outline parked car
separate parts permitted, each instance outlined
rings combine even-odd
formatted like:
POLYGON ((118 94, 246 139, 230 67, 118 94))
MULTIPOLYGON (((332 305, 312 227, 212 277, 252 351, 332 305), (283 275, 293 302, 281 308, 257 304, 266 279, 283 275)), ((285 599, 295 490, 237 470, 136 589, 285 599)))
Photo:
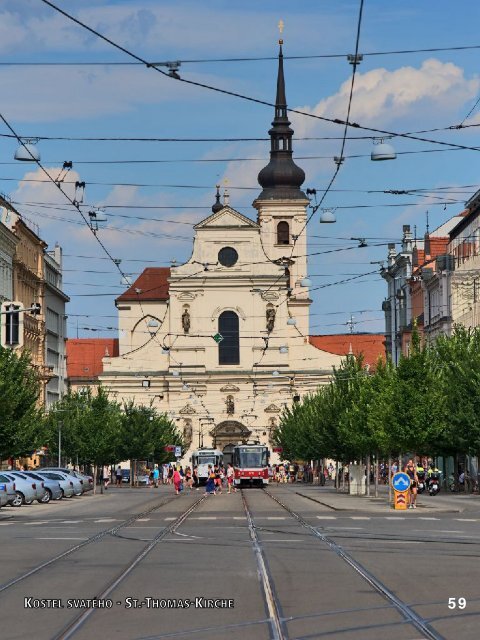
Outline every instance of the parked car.
POLYGON ((7 487, 6 483, 0 483, 0 508, 8 504, 8 498, 7 487))
MULTIPOLYGON (((6 476, 0 472, 0 483, 5 483, 7 490, 7 503, 13 506, 17 496, 15 482, 11 480, 6 476)), ((21 505, 21 501, 20 503, 19 507, 21 505)))
POLYGON ((46 494, 46 489, 45 489, 43 480, 36 480, 27 475, 27 472, 11 471, 10 473, 16 478, 21 478, 28 482, 28 481, 32 481, 32 486, 35 491, 35 498, 41 504, 46 494))
POLYGON ((46 492, 44 497, 42 500, 43 503, 48 503, 51 499, 56 500, 61 499, 63 494, 58 480, 54 480, 49 478, 40 476, 37 472, 25 471, 25 475, 41 482, 43 482, 46 492))
POLYGON ((80 493, 76 491, 75 495, 80 495, 85 492, 93 489, 93 479, 91 476, 87 476, 77 471, 65 468, 57 467, 45 467, 44 470, 49 471, 60 472, 74 478, 74 486, 77 486, 79 482, 81 487, 80 493))
POLYGON ((59 483, 62 493, 62 497, 69 498, 75 495, 74 479, 58 471, 47 471, 44 470, 36 472, 41 476, 51 480, 57 481, 59 483))
POLYGON ((14 471, 3 472, 2 475, 6 476, 9 480, 15 483, 16 497, 13 506, 19 507, 23 504, 29 505, 33 503, 33 501, 37 499, 36 488, 36 483, 31 479, 27 480, 21 477, 14 475, 14 471))
POLYGON ((122 469, 122 483, 130 483, 130 470, 128 469, 122 469))

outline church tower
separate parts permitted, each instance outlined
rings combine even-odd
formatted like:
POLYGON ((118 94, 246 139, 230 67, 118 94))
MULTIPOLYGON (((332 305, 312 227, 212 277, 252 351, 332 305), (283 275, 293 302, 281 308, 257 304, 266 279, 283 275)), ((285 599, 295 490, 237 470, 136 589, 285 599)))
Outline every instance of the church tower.
POLYGON ((293 162, 292 138, 294 133, 288 120, 283 61, 282 40, 279 40, 279 49, 275 116, 269 133, 271 141, 270 162, 258 173, 258 181, 263 190, 253 204, 258 213, 257 221, 261 228, 261 238, 266 257, 270 260, 285 264, 287 277, 291 291, 288 304, 290 315, 297 317, 298 327, 304 335, 308 335, 308 308, 311 303, 308 296, 308 289, 300 286, 300 281, 307 276, 307 252, 306 231, 307 209, 309 202, 301 187, 305 179, 305 172, 293 162))

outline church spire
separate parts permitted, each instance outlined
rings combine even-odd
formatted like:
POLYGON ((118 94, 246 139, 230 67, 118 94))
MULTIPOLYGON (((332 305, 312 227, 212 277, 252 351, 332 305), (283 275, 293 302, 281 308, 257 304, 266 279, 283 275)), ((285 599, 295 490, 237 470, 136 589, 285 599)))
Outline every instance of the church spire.
POLYGON ((305 179, 305 175, 302 169, 295 164, 292 157, 293 152, 292 147, 293 132, 288 119, 284 72, 283 65, 283 40, 279 40, 279 47, 276 96, 275 105, 275 116, 269 133, 271 141, 270 160, 269 164, 261 170, 258 176, 258 182, 264 188, 259 197, 260 200, 267 199, 306 199, 305 195, 300 188, 305 179))

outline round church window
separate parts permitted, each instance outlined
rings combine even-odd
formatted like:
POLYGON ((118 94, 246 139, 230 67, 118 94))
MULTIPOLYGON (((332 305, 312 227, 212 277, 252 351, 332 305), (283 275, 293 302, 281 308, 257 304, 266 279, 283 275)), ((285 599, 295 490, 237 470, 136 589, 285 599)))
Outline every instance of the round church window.
POLYGON ((219 252, 218 256, 218 260, 220 264, 226 267, 231 267, 235 265, 238 260, 238 253, 234 248, 230 247, 223 247, 219 252))

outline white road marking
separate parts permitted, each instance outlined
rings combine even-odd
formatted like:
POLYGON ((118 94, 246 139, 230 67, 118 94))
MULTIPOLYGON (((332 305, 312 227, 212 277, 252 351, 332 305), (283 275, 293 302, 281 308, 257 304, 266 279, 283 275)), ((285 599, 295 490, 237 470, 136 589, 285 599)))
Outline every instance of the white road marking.
POLYGON ((379 542, 389 544, 423 544, 426 542, 420 541, 415 541, 397 540, 382 540, 379 542))
POLYGON ((302 542, 305 540, 296 538, 294 539, 268 539, 268 542, 302 542))
POLYGON ((464 522, 478 522, 478 519, 459 518, 458 518, 454 519, 457 521, 464 522))
POLYGON ((441 519, 434 517, 418 517, 418 519, 423 520, 433 521, 437 521, 441 519))
POLYGON ((354 520, 368 520, 372 519, 370 517, 356 516, 352 516, 351 519, 354 520))
POLYGON ((236 520, 245 520, 245 517, 243 516, 234 516, 233 519, 236 520))
POLYGON ((168 521, 173 521, 177 519, 174 517, 167 517, 163 520, 168 521))
POLYGON ((105 518, 103 519, 98 519, 93 521, 96 523, 110 522, 117 521, 117 519, 111 518, 105 518))
POLYGON ((334 526, 330 528, 337 530, 341 529, 350 530, 362 530, 365 528, 361 527, 348 527, 338 526, 334 526))
POLYGON ((335 520, 338 518, 335 516, 322 516, 316 515, 317 519, 330 520, 335 520))
POLYGON ((283 517, 266 517, 266 519, 271 520, 285 520, 286 518, 282 516, 283 517))
POLYGON ((405 516, 387 516, 383 518, 389 520, 404 520, 406 519, 405 516))
POLYGON ((151 521, 150 520, 152 519, 148 518, 142 518, 137 520, 139 522, 151 521))
POLYGON ((4 523, 0 523, 0 526, 6 526, 14 524, 13 522, 2 522, 4 523))
POLYGON ((203 520, 217 520, 217 517, 215 516, 198 516, 190 519, 203 520))
POLYGON ((26 526, 41 525, 45 524, 49 524, 49 521, 39 521, 35 522, 25 522, 24 525, 26 526))
POLYGON ((60 524, 75 524, 83 522, 81 521, 76 521, 66 520, 64 521, 60 521, 60 524))
POLYGON ((84 537, 38 537, 37 540, 85 540, 88 538, 84 537))

